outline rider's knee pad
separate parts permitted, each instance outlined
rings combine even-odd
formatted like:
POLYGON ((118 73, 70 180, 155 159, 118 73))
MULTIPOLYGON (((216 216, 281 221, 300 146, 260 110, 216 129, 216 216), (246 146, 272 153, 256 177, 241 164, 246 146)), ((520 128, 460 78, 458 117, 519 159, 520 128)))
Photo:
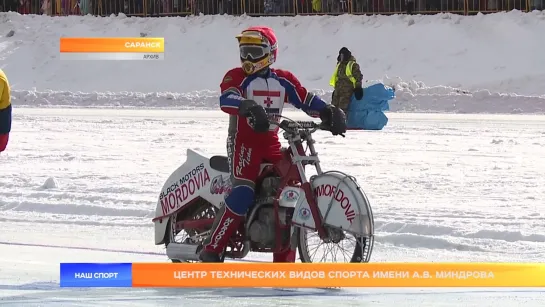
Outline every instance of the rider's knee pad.
POLYGON ((226 206, 230 209, 235 213, 239 215, 245 215, 249 207, 253 204, 254 198, 254 191, 251 187, 247 186, 235 186, 232 190, 228 197, 225 200, 226 206))

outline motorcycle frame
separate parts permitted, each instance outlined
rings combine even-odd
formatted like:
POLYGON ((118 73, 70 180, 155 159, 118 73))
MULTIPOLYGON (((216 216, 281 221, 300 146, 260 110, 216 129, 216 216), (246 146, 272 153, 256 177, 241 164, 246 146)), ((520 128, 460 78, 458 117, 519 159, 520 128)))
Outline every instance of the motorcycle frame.
MULTIPOLYGON (((291 244, 286 245, 281 241, 283 231, 290 230, 294 227, 302 227, 291 222, 287 225, 283 225, 280 219, 280 209, 279 200, 284 188, 289 187, 299 187, 305 192, 305 196, 314 219, 316 229, 321 239, 325 239, 327 235, 311 184, 307 179, 305 168, 306 165, 313 165, 316 169, 318 175, 323 173, 320 165, 320 161, 314 146, 315 141, 312 137, 312 133, 316 130, 310 131, 307 129, 295 129, 292 131, 285 131, 283 135, 288 142, 289 148, 283 152, 283 158, 275 164, 264 169, 258 178, 257 185, 265 178, 272 174, 281 177, 273 203, 273 207, 275 220, 275 247, 271 249, 263 248, 251 249, 251 251, 262 252, 282 253, 292 248, 291 244), (307 143, 310 154, 308 156, 303 146, 303 142, 307 143)), ((256 204, 250 210, 247 221, 253 221, 263 204, 256 204)), ((242 255, 246 255, 250 250, 250 243, 248 238, 244 245, 246 248, 242 251, 242 255)), ((245 228, 246 235, 249 233, 251 223, 246 223, 245 228)))
MULTIPOLYGON (((283 136, 288 142, 289 147, 282 151, 282 159, 275 164, 267 165, 261 172, 256 181, 256 187, 260 186, 263 180, 271 175, 281 177, 273 203, 275 230, 275 241, 274 248, 251 248, 251 242, 249 236, 251 223, 255 218, 260 208, 271 203, 255 204, 251 207, 247 215, 246 221, 233 236, 229 241, 230 251, 223 255, 229 258, 243 258, 250 252, 281 253, 293 248, 291 238, 295 227, 302 228, 302 226, 295 224, 291 221, 284 226, 280 219, 280 207, 279 202, 282 191, 287 187, 300 187, 304 192, 314 221, 315 229, 322 240, 326 239, 328 235, 324 226, 323 221, 311 183, 307 178, 305 170, 305 165, 314 165, 318 175, 323 173, 318 155, 314 145, 315 141, 311 135, 319 128, 309 129, 290 128, 290 131, 284 130, 283 136), (282 233, 290 229, 290 239, 287 245, 282 242, 282 233), (307 143, 309 153, 308 156, 302 144, 307 143)), ((174 225, 176 231, 186 229, 197 229, 213 225, 214 218, 194 220, 182 220, 174 225)), ((198 198, 183 207, 189 208, 198 198)), ((170 215, 179 214, 178 210, 170 215)))

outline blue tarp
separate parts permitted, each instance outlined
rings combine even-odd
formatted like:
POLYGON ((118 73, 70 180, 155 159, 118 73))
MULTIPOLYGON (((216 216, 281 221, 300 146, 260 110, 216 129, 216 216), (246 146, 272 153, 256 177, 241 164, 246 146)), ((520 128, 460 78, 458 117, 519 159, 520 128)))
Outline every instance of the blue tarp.
POLYGON ((364 97, 360 100, 356 100, 353 94, 348 110, 347 121, 348 129, 357 130, 381 130, 388 123, 388 119, 383 111, 389 111, 389 105, 388 101, 395 98, 395 92, 393 88, 386 86, 381 83, 379 83, 364 87, 364 97))

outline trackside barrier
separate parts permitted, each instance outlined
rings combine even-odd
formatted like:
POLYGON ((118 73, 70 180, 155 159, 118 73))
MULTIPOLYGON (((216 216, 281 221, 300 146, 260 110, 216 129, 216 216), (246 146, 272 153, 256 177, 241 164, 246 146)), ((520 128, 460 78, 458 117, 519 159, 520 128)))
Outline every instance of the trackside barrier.
POLYGON ((218 14, 260 16, 330 15, 352 14, 357 15, 422 14, 451 13, 465 15, 473 15, 479 13, 491 13, 515 10, 526 12, 545 9, 545 0, 0 0, 0 12, 14 11, 23 14, 43 14, 53 16, 82 15, 109 16, 113 14, 123 13, 128 16, 155 17, 165 16, 212 15, 218 14))

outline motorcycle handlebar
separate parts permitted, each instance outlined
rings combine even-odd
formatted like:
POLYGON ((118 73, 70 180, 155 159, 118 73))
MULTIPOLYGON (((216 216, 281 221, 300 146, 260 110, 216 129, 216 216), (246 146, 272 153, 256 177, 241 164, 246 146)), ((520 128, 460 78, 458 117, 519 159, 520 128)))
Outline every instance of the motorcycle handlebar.
MULTIPOLYGON (((271 121, 271 124, 277 125, 277 126, 285 131, 293 133, 300 129, 308 130, 312 133, 318 130, 329 131, 331 129, 322 123, 317 123, 313 121, 296 121, 289 119, 285 119, 279 122, 271 121)), ((346 135, 340 134, 343 138, 346 135)))

